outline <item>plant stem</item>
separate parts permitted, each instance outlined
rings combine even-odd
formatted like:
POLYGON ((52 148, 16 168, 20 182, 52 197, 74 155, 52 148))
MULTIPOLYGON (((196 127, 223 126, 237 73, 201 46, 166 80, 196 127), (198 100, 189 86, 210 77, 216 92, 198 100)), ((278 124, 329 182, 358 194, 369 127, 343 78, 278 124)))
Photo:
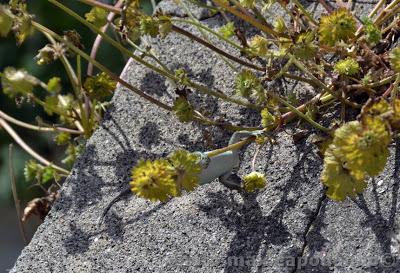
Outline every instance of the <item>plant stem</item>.
POLYGON ((121 9, 117 7, 115 7, 111 5, 106 4, 102 2, 94 0, 78 0, 81 2, 94 7, 99 7, 117 14, 119 14, 121 13, 121 9))
MULTIPOLYGON (((104 40, 123 53, 127 55, 139 63, 151 69, 159 74, 163 76, 171 79, 176 82, 179 82, 179 78, 178 78, 173 74, 169 71, 165 71, 145 61, 139 57, 134 54, 129 50, 124 47, 97 28, 88 22, 80 16, 65 6, 55 0, 47 0, 51 3, 58 7, 90 29, 95 33, 100 34, 104 40)), ((251 108, 255 109, 254 105, 245 102, 239 99, 233 98, 222 93, 217 92, 208 88, 204 86, 201 86, 189 80, 188 81, 188 86, 193 88, 208 95, 214 96, 228 102, 234 103, 242 106, 251 108)), ((69 42, 69 45, 74 47, 78 50, 75 52, 80 52, 88 57, 81 56, 90 61, 93 60, 81 50, 77 48, 69 42)), ((43 29, 50 30, 39 24, 43 29)), ((96 62, 99 67, 99 65, 105 68, 100 63, 96 62)), ((67 43, 63 38, 61 42, 67 43)), ((34 23, 38 24, 37 22, 34 23)), ((55 34, 54 32, 51 33, 55 34)))
MULTIPOLYGON (((94 42, 92 48, 90 55, 93 59, 96 59, 97 52, 100 46, 102 40, 102 36, 98 34, 96 37, 94 42)), ((102 32, 106 32, 108 28, 116 13, 114 12, 110 12, 107 17, 107 22, 105 26, 101 29, 102 32)), ((93 64, 89 62, 88 65, 87 71, 87 75, 91 76, 93 73, 93 64)), ((119 8, 122 6, 123 2, 123 0, 118 0, 118 1, 114 6, 115 8, 119 8)))
POLYGON ((0 110, 0 118, 2 118, 7 121, 24 128, 36 131, 45 132, 64 132, 72 134, 76 134, 79 135, 84 133, 80 131, 67 128, 59 127, 45 127, 37 126, 27 123, 23 122, 12 117, 0 110))
POLYGON ((259 21, 252 17, 248 15, 241 12, 234 7, 228 6, 230 5, 221 0, 212 0, 216 5, 226 9, 228 11, 234 15, 245 21, 267 34, 269 34, 278 37, 284 37, 288 38, 287 34, 282 34, 278 33, 271 28, 259 22, 259 21))
POLYGON ((3 118, 0 118, 0 127, 1 127, 15 140, 17 144, 29 154, 37 160, 43 164, 47 166, 50 166, 60 172, 68 175, 69 171, 50 162, 38 154, 28 146, 12 128, 3 118))
POLYGON ((242 147, 254 141, 256 138, 254 135, 243 140, 231 145, 229 145, 223 148, 217 149, 207 153, 208 158, 209 157, 213 157, 228 151, 240 149, 242 147))
POLYGON ((65 40, 60 36, 54 32, 38 23, 32 20, 32 25, 37 29, 42 32, 48 33, 50 35, 61 42, 65 43, 68 47, 76 53, 80 55, 89 62, 93 62, 94 66, 95 66, 99 69, 107 74, 114 80, 118 82, 122 85, 135 93, 141 97, 162 108, 166 110, 171 111, 172 108, 169 106, 148 95, 139 89, 131 85, 122 79, 121 79, 113 73, 107 68, 92 58, 84 52, 78 48, 68 41, 65 40))
POLYGON ((265 71, 265 68, 257 66, 251 63, 249 63, 224 51, 218 48, 204 40, 189 32, 173 24, 172 29, 172 30, 189 38, 189 39, 193 40, 222 55, 244 66, 260 71, 265 71))
POLYGON ((277 95, 272 93, 267 93, 270 95, 275 99, 289 108, 293 113, 297 115, 304 120, 309 123, 316 128, 324 132, 328 132, 331 131, 327 128, 314 121, 312 118, 306 115, 300 111, 295 107, 288 102, 277 95))
POLYGON ((28 242, 21 215, 21 210, 20 201, 18 197, 16 186, 16 182, 14 169, 13 164, 14 160, 13 159, 13 144, 10 144, 9 147, 8 162, 9 160, 9 174, 12 192, 13 197, 16 211, 18 220, 18 224, 21 236, 26 246, 28 242))
POLYGON ((397 73, 397 76, 395 81, 393 85, 393 88, 391 92, 391 96, 392 104, 394 105, 396 98, 397 100, 398 95, 400 79, 400 73, 397 73))
POLYGON ((310 14, 298 0, 293 0, 294 3, 306 17, 310 22, 316 26, 318 26, 318 22, 316 21, 315 20, 310 14))

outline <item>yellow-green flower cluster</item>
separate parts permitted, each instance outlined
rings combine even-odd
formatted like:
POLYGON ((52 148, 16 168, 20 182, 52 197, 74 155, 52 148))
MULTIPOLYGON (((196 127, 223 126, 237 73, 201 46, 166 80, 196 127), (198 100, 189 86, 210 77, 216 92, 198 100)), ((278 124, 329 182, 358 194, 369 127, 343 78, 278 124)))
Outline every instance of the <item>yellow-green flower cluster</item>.
POLYGON ((336 72, 341 75, 351 76, 355 75, 360 71, 360 67, 357 61, 354 59, 350 57, 347 57, 346 59, 338 61, 335 65, 334 69, 335 71, 336 72))
POLYGON ((250 174, 246 175, 243 179, 244 185, 244 189, 248 192, 253 192, 257 189, 261 189, 265 187, 266 185, 266 179, 264 174, 259 172, 251 172, 250 174))
POLYGON ((0 37, 6 37, 11 30, 13 25, 13 15, 10 10, 6 7, 2 5, 0 5, 0 37))
POLYGON ((202 169, 197 155, 183 150, 179 150, 169 155, 168 159, 158 159, 153 161, 147 160, 146 161, 142 160, 132 169, 132 179, 130 183, 131 191, 140 197, 154 201, 166 201, 171 198, 176 196, 180 196, 183 190, 190 191, 194 190, 198 185, 199 181, 199 175, 202 169))
POLYGON ((341 8, 331 14, 322 16, 320 20, 319 29, 319 39, 321 43, 330 46, 334 46, 338 42, 342 41, 347 42, 354 37, 356 30, 356 21, 351 13, 347 9, 341 8))
POLYGON ((269 43, 267 39, 259 35, 254 35, 249 42, 249 50, 251 55, 258 56, 263 56, 267 55, 269 43))
POLYGON ((333 141, 325 151, 324 160, 324 168, 321 177, 322 181, 328 188, 327 195, 334 200, 344 200, 347 196, 353 197, 357 194, 362 192, 366 186, 365 179, 367 175, 372 176, 378 175, 384 168, 386 164, 388 155, 388 146, 391 141, 391 133, 389 123, 377 112, 385 109, 384 105, 373 105, 370 109, 365 109, 360 121, 352 121, 345 124, 335 131, 333 141))
POLYGON ((271 113, 267 108, 264 108, 261 112, 261 124, 264 128, 271 129, 277 126, 278 118, 271 113))

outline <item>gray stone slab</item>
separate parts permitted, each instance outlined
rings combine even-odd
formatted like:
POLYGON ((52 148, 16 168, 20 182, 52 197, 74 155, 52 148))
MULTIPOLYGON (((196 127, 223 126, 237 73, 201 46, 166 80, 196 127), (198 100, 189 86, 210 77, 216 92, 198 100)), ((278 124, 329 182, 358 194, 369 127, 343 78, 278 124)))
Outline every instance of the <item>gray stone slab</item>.
MULTIPOLYGON (((156 108, 120 86, 113 99, 112 104, 100 127, 93 135, 64 185, 59 199, 29 245, 24 249, 11 272, 230 272, 369 272, 394 272, 395 266, 387 267, 381 262, 374 268, 358 262, 368 258, 379 259, 387 254, 397 259, 395 227, 399 220, 397 213, 397 194, 399 185, 394 165, 397 158, 395 149, 384 174, 371 183, 363 199, 353 202, 333 203, 326 198, 319 177, 322 163, 316 148, 311 142, 312 134, 296 141, 291 134, 297 132, 291 128, 277 136, 277 145, 263 147, 257 158, 256 167, 267 174, 268 186, 257 194, 242 194, 227 189, 217 181, 163 204, 150 202, 132 196, 116 204, 101 227, 96 226, 104 206, 127 186, 132 166, 141 158, 156 158, 165 156, 177 148, 196 150, 227 145, 229 133, 219 128, 210 130, 199 124, 180 124, 173 114, 156 108), (340 259, 331 266, 320 264, 325 259, 340 259), (203 140, 205 135, 211 135, 212 143, 203 140), (312 258, 319 261, 318 265, 311 264, 312 258), (345 259, 349 260, 348 264, 341 263, 345 259)), ((234 75, 224 61, 203 47, 177 35, 170 35, 164 40, 151 40, 154 50, 170 68, 187 68, 191 77, 228 94, 232 92, 234 75)), ((171 103, 175 95, 172 85, 140 65, 131 61, 122 77, 164 102, 171 103)), ((214 118, 227 116, 238 124, 258 125, 258 114, 192 92, 189 98, 199 106, 209 110, 214 118)), ((256 147, 253 143, 243 150, 239 176, 248 173, 256 147)), ((283 83, 281 92, 292 91, 312 95, 310 87, 283 83)), ((216 16, 203 21, 215 29, 222 24, 221 18, 216 16)), ((226 45, 220 44, 220 48, 229 49, 226 45)), ((193 28, 184 26, 195 32, 193 28)))

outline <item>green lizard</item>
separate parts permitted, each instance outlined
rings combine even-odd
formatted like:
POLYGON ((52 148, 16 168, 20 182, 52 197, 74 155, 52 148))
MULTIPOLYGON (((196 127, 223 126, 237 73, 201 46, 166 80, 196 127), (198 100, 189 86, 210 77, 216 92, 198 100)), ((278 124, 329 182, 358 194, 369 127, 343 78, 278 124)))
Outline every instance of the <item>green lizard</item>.
MULTIPOLYGON (((200 174, 199 179, 199 185, 203 185, 211 182, 218 178, 220 182, 228 188, 237 190, 241 189, 241 181, 232 178, 232 174, 236 172, 240 164, 239 152, 239 148, 235 149, 232 149, 211 157, 208 155, 214 151, 198 152, 193 152, 198 155, 203 169, 200 174)), ((255 131, 236 131, 231 137, 228 146, 237 143, 247 137, 260 135, 265 131, 261 130, 255 131)), ((123 197, 131 193, 130 186, 113 199, 109 203, 104 210, 99 222, 100 224, 111 207, 123 197)))

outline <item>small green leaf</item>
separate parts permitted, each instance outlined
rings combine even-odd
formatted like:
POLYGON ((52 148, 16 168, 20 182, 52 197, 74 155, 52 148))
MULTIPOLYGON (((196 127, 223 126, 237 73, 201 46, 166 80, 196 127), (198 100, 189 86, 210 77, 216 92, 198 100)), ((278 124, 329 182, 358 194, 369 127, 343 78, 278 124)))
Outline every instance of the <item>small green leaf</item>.
POLYGON ((0 37, 6 37, 11 30, 13 25, 13 15, 10 10, 6 6, 0 5, 0 37))
POLYGON ((235 26, 233 22, 230 22, 219 28, 219 33, 224 37, 228 39, 229 38, 233 37, 235 34, 235 26))
POLYGON ((1 75, 1 81, 4 93, 11 97, 14 97, 18 95, 26 95, 32 92, 35 86, 39 84, 39 81, 34 77, 30 75, 27 71, 23 69, 17 70, 12 67, 7 67, 1 75))
POLYGON ((90 12, 85 14, 85 17, 87 21, 91 23, 95 26, 99 28, 103 26, 107 23, 107 18, 108 14, 106 10, 102 8, 98 7, 93 7, 90 11, 90 12))
POLYGON ((53 93, 60 93, 61 91, 62 86, 61 85, 61 79, 58 77, 53 77, 48 81, 47 86, 48 91, 52 92, 53 93))

